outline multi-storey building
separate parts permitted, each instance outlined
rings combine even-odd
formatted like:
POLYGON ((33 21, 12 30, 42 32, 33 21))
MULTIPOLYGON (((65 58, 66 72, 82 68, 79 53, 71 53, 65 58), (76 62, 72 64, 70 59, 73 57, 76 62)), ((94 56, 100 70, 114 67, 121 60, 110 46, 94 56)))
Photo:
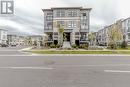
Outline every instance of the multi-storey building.
POLYGON ((123 36, 125 33, 124 34, 123 24, 124 20, 122 19, 120 20, 119 20, 114 23, 110 25, 105 27, 102 29, 98 31, 98 41, 99 45, 108 45, 110 43, 111 39, 110 38, 111 36, 109 35, 114 34, 111 32, 118 32, 119 35, 118 36, 117 40, 117 44, 121 44, 123 40, 123 36))
POLYGON ((128 45, 130 45, 130 18, 126 18, 128 19, 123 20, 122 25, 122 27, 124 35, 126 35, 126 38, 128 42, 128 45))
POLYGON ((12 34, 8 35, 7 36, 8 42, 7 40, 8 45, 13 46, 17 46, 18 44, 18 36, 16 35, 10 35, 12 34))
POLYGON ((89 24, 90 18, 89 14, 91 10, 91 8, 74 7, 57 7, 59 8, 43 9, 44 15, 44 33, 48 35, 48 43, 50 43, 55 42, 53 43, 58 44, 58 40, 59 36, 57 25, 58 24, 62 25, 64 28, 64 34, 66 35, 67 41, 71 43, 71 45, 74 44, 86 43, 87 41, 87 35, 89 32, 89 24))
POLYGON ((31 39, 31 44, 34 46, 38 46, 39 47, 43 45, 43 36, 41 35, 35 35, 31 36, 27 36, 31 39))
POLYGON ((103 28, 104 29, 99 30, 97 36, 99 46, 100 45, 107 45, 108 39, 108 30, 110 26, 107 26, 103 28))
POLYGON ((0 30, 0 44, 7 44, 7 30, 1 29, 0 30))

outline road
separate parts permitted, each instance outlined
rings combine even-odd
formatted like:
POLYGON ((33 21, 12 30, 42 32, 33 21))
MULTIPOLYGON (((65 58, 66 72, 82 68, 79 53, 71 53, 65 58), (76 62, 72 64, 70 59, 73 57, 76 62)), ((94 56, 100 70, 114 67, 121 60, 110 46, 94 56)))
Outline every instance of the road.
POLYGON ((130 56, 49 56, 33 55, 25 53, 20 53, 20 51, 18 51, 22 48, 0 48, 0 87, 129 87, 130 85, 130 56))

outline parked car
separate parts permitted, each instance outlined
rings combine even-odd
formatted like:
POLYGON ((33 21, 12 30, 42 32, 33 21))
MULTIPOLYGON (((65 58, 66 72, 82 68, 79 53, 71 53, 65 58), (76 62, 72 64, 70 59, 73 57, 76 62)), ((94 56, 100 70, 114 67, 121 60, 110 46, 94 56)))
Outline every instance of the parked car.
POLYGON ((13 45, 10 45, 14 47, 18 45, 16 44, 12 44, 13 45))
POLYGON ((16 43, 12 43, 11 42, 10 46, 14 47, 18 45, 16 43))
POLYGON ((1 44, 0 46, 3 47, 8 47, 8 45, 6 44, 1 44))

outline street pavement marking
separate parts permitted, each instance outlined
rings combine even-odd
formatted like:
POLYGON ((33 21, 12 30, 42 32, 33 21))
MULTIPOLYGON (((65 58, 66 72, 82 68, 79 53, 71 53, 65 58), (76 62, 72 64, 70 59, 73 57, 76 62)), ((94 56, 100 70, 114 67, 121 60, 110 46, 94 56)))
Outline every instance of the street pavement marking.
POLYGON ((104 70, 105 72, 116 73, 130 73, 130 71, 126 71, 118 70, 104 70))
POLYGON ((130 66, 130 64, 105 64, 107 65, 103 64, 105 65, 54 65, 54 67, 64 68, 75 67, 105 67, 114 66, 112 67, 116 66, 114 67, 123 66, 130 66))
POLYGON ((26 69, 39 70, 51 70, 55 68, 45 67, 0 67, 0 69, 26 69))
POLYGON ((0 50, 0 52, 7 52, 14 51, 12 52, 17 51, 20 52, 18 50, 0 50))
POLYGON ((81 54, 44 54, 42 55, 38 54, 34 54, 26 52, 19 52, 24 54, 19 55, 15 54, 15 55, 12 54, 8 55, 9 54, 5 55, 0 55, 0 56, 4 57, 3 56, 51 56, 49 57, 58 56, 80 56, 78 57, 83 56, 120 56, 125 57, 126 56, 130 56, 130 55, 110 55, 112 54, 108 55, 96 54, 83 54, 85 55, 81 54))

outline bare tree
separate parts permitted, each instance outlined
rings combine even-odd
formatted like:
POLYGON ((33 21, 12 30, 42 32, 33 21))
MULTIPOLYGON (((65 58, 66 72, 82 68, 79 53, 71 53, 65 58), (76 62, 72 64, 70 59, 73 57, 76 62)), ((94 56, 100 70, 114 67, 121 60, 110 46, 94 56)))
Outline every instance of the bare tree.
POLYGON ((96 37, 92 32, 88 34, 88 38, 90 42, 90 46, 95 46, 96 44, 96 37))
POLYGON ((60 48, 63 44, 63 39, 64 39, 63 35, 64 31, 64 28, 61 24, 57 24, 58 32, 59 33, 58 36, 59 34, 58 42, 60 46, 60 48))
POLYGON ((108 33, 107 31, 108 35, 108 41, 109 45, 113 44, 117 46, 117 43, 120 43, 122 41, 123 37, 121 26, 121 24, 120 23, 116 23, 112 25, 108 28, 108 33))

